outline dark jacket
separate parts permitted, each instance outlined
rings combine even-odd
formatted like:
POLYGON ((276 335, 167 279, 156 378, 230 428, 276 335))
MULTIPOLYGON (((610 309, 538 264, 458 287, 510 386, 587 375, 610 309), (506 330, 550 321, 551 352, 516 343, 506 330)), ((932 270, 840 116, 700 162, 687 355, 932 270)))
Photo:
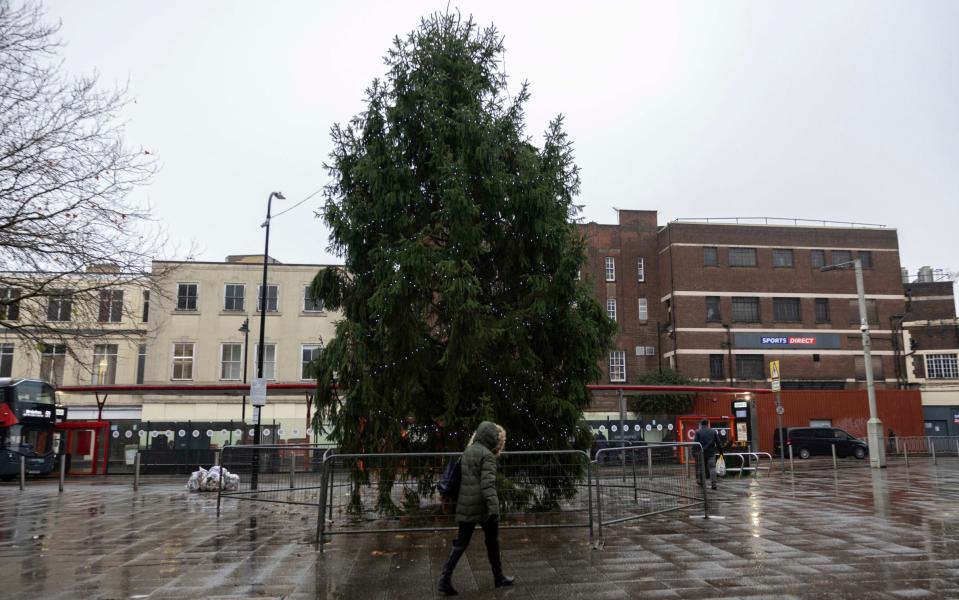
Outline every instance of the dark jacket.
POLYGON ((707 427, 698 429, 695 436, 694 441, 702 445, 704 457, 709 458, 718 453, 722 452, 723 448, 723 440, 721 435, 718 431, 707 426, 707 427))
POLYGON ((473 523, 483 523, 490 517, 499 515, 499 504, 496 488, 496 474, 497 468, 496 457, 492 451, 498 444, 498 430, 493 422, 484 421, 478 427, 472 444, 464 452, 461 465, 462 475, 456 510, 456 522, 473 523))

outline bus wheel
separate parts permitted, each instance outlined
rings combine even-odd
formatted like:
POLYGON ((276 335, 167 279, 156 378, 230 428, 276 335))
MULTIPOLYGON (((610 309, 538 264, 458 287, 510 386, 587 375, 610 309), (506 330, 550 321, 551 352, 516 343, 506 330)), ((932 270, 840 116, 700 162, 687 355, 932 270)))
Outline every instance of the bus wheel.
POLYGON ((810 458, 810 453, 808 449, 806 448, 801 448, 799 452, 799 457, 804 460, 810 458))

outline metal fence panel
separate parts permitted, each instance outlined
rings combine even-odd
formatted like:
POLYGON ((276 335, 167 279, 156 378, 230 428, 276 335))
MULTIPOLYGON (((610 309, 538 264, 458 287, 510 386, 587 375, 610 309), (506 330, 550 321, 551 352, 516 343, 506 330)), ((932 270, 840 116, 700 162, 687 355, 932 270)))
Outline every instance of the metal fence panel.
POLYGON ((603 538, 603 527, 614 524, 672 511, 706 505, 708 500, 705 485, 697 481, 696 471, 703 467, 697 459, 701 452, 701 446, 696 443, 643 443, 617 448, 606 448, 598 451, 593 465, 594 486, 596 491, 596 520, 599 527, 599 536, 603 538))

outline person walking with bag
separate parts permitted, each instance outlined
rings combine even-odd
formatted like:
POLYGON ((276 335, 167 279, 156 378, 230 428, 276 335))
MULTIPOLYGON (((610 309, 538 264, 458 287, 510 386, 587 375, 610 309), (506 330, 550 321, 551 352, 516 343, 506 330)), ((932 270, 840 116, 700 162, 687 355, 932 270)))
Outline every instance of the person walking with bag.
POLYGON ((498 534, 499 502, 496 489, 497 457, 505 446, 506 432, 501 426, 485 420, 477 428, 461 460, 461 479, 456 508, 456 520, 458 524, 458 533, 448 558, 444 564, 437 591, 449 597, 458 593, 452 586, 452 576, 456 565, 468 547, 476 524, 480 524, 484 533, 487 553, 493 575, 495 588, 513 585, 514 577, 503 575, 498 534))
POLYGON ((695 435, 694 442, 699 443, 702 448, 701 459, 697 465, 696 475, 698 483, 703 484, 704 468, 708 472, 708 476, 713 490, 717 490, 716 469, 716 455, 721 454, 724 448, 724 443, 721 434, 716 430, 710 427, 708 419, 701 419, 700 426, 695 435))

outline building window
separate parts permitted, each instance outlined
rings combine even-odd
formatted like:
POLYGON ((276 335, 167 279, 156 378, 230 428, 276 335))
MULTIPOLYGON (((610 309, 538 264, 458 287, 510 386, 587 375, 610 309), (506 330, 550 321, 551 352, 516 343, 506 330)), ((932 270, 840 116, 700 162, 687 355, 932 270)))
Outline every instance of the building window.
POLYGON ((829 298, 815 298, 815 317, 817 323, 829 323, 830 319, 829 298))
POLYGON ((725 380, 724 356, 720 354, 713 354, 709 356, 709 364, 710 380, 725 380))
POLYGON ((312 295, 310 286, 304 286, 304 312, 322 312, 324 309, 323 301, 320 299, 314 299, 312 295))
POLYGON ((755 267, 757 264, 757 252, 755 248, 729 248, 729 265, 733 267, 755 267))
POLYGON ((177 303, 176 310, 181 311, 197 311, 198 288, 198 284, 194 283, 178 283, 177 288, 177 303))
POLYGON ((718 247, 704 247, 704 266, 712 266, 719 267, 718 254, 718 247))
POLYGON ((316 378, 316 374, 314 368, 314 363, 319 359, 323 346, 320 344, 305 344, 301 346, 301 380, 311 380, 316 378))
POLYGON ((607 282, 611 282, 615 281, 615 257, 605 257, 605 279, 607 282))
POLYGON ((772 253, 773 263, 773 267, 787 267, 792 268, 794 265, 793 249, 773 249, 772 253))
POLYGON ((810 257, 811 267, 817 269, 825 266, 826 262, 825 251, 823 250, 810 250, 810 257))
POLYGON ((638 317, 641 322, 644 322, 648 320, 648 299, 644 297, 640 297, 638 300, 638 317))
POLYGON ((656 354, 656 347, 654 346, 645 346, 645 355, 648 356, 655 356, 656 354))
POLYGON ((926 377, 938 379, 943 378, 948 378, 952 379, 959 378, 959 364, 957 364, 957 354, 925 354, 925 361, 926 377))
POLYGON ((774 320, 784 322, 801 322, 801 304, 799 298, 773 298, 773 306, 774 320))
POLYGON ((92 385, 112 385, 116 383, 116 374, 118 347, 118 344, 98 344, 94 346, 92 377, 92 385))
POLYGON ((708 296, 705 298, 706 304, 706 322, 716 322, 721 321, 720 298, 716 296, 708 296))
POLYGON ((172 380, 193 380, 193 371, 195 343, 174 343, 173 348, 173 367, 172 380))
POLYGON ((736 371, 736 376, 738 380, 761 380, 765 379, 764 372, 763 355, 736 355, 735 359, 736 371))
POLYGON ((860 259, 862 268, 865 269, 873 269, 872 255, 871 251, 859 251, 858 255, 860 259))
POLYGON ((645 264, 644 257, 637 258, 637 262, 638 282, 645 282, 645 264))
POLYGON ((221 347, 220 376, 220 380, 240 380, 242 369, 242 343, 223 343, 221 347))
POLYGON ((608 299, 606 304, 608 316, 610 320, 615 321, 617 320, 616 307, 616 299, 608 299))
MULTIPOLYGON (((278 284, 268 284, 266 288, 266 312, 278 312, 278 284)), ((261 303, 263 291, 262 290, 262 286, 258 286, 257 305, 257 312, 262 312, 261 303)))
MULTIPOLYGON (((865 305, 867 318, 869 324, 879 324, 878 307, 877 300, 873 299, 865 299, 865 305)), ((861 324, 858 299, 851 299, 849 302, 849 324, 861 324)))
POLYGON ((147 344, 138 344, 138 351, 137 360, 136 381, 137 384, 144 384, 147 349, 147 344))
POLYGON ((0 377, 5 377, 7 378, 12 377, 13 366, 14 344, 6 343, 0 345, 0 377))
POLYGON ((667 299, 664 306, 665 312, 665 321, 666 325, 672 324, 672 316, 673 318, 672 310, 672 306, 671 299, 667 299))
POLYGON ((44 344, 41 352, 40 373, 40 378, 45 381, 58 385, 62 384, 67 348, 65 344, 44 344))
MULTIPOLYGON (((884 378, 883 369, 883 365, 881 357, 877 356, 872 356, 872 368, 874 380, 880 380, 884 378)), ((865 365, 865 361, 863 356, 855 356, 855 365, 856 379, 862 381, 866 380, 865 365)))
POLYGON ((146 323, 149 322, 150 295, 150 290, 144 290, 142 293, 143 300, 142 317, 142 322, 146 323))
POLYGON ((47 317, 48 321, 57 322, 67 322, 71 320, 72 306, 72 294, 61 290, 51 295, 49 299, 47 317))
POLYGON ((732 317, 733 321, 742 322, 760 322, 760 306, 758 297, 732 297, 732 317))
MULTIPOLYGON (((263 378, 270 380, 276 380, 276 343, 269 343, 264 346, 265 348, 263 366, 263 378)), ((256 346, 257 358, 259 355, 259 345, 256 346)))
POLYGON ((225 284, 225 296, 224 311, 244 311, 245 288, 245 284, 225 284))
POLYGON ((609 374, 610 382, 626 382, 626 374, 625 351, 611 351, 609 355, 609 374))
POLYGON ((831 265, 837 265, 850 262, 852 261, 852 255, 851 251, 845 250, 833 250, 831 253, 831 265))
POLYGON ((20 288, 14 288, 8 287, 6 288, 0 288, 0 320, 15 321, 19 319, 19 300, 21 292, 20 288))
POLYGON ((123 290, 101 290, 99 301, 99 322, 104 323, 116 323, 121 322, 122 318, 123 298, 123 290))

